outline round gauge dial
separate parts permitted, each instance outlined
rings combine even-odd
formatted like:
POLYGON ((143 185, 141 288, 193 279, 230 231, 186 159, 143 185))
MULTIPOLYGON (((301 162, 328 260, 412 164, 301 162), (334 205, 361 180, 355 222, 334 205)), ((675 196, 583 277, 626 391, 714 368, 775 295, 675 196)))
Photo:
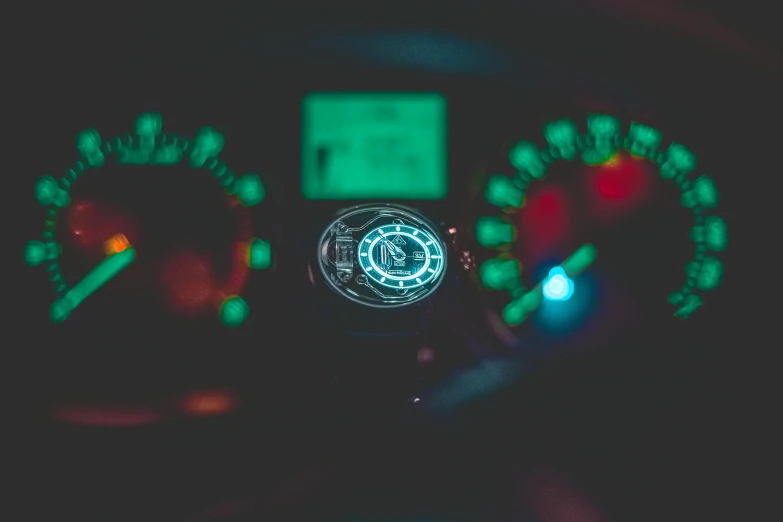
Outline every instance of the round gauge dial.
POLYGON ((367 306, 384 307, 400 306, 413 303, 430 295, 442 281, 446 266, 446 249, 434 226, 411 210, 390 205, 357 207, 338 217, 327 229, 321 239, 319 250, 319 265, 328 285, 334 290, 351 300, 367 306))
POLYGON ((364 236, 359 245, 359 264, 366 275, 378 284, 392 288, 412 288, 424 285, 440 275, 444 256, 442 246, 425 231, 410 225, 406 225, 402 220, 396 220, 393 224, 378 227, 364 236))
POLYGON ((483 288, 492 322, 512 340, 524 329, 538 328, 560 334, 602 315, 623 318, 632 313, 686 319, 707 301, 723 280, 723 257, 728 243, 727 224, 719 205, 719 195, 713 177, 698 165, 695 152, 677 141, 665 145, 657 128, 631 121, 626 132, 620 120, 607 114, 592 114, 587 117, 585 133, 569 118, 545 124, 542 142, 524 141, 513 143, 506 160, 487 176, 480 199, 474 234, 478 245, 479 269, 475 276, 483 288))
POLYGON ((35 186, 36 199, 46 212, 41 237, 28 242, 24 254, 27 265, 46 268, 55 293, 49 312, 53 323, 62 323, 103 287, 122 281, 129 294, 119 298, 125 303, 133 299, 143 302, 142 309, 152 309, 146 295, 155 295, 154 304, 188 318, 214 309, 224 325, 237 328, 249 315, 249 306, 240 295, 246 285, 250 271, 269 268, 273 263, 270 243, 254 235, 249 209, 265 200, 265 189, 258 174, 236 175, 219 157, 225 138, 215 129, 204 127, 191 139, 162 132, 163 120, 158 113, 145 113, 136 120, 135 134, 103 139, 95 129, 86 130, 77 137, 76 148, 81 157, 59 177, 43 175, 35 186), (221 210, 214 216, 198 204, 222 200, 221 210), (232 223, 232 236, 214 231, 227 222, 232 223), (210 253, 221 259, 221 270, 213 270, 210 253), (199 196, 206 185, 215 198, 199 196), (200 241, 199 250, 186 241, 195 238, 200 241), (209 250, 216 245, 222 246, 223 254, 209 250), (103 192, 93 193, 96 186, 105 187, 103 192), (181 203, 175 208, 170 205, 172 200, 181 203), (188 212, 175 212, 187 208, 188 212))

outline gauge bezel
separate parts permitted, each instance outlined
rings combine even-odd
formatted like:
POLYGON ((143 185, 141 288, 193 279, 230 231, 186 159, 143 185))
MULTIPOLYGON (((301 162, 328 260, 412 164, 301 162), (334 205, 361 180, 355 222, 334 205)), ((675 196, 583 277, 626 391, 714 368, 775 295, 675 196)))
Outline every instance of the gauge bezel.
POLYGON ((319 268, 327 286, 334 292, 361 306, 385 309, 398 308, 418 303, 432 295, 444 280, 448 262, 447 246, 436 226, 413 209, 397 204, 369 204, 353 207, 338 214, 320 236, 317 255, 319 268), (427 239, 421 243, 425 247, 425 264, 413 275, 402 277, 387 274, 384 282, 374 276, 380 271, 371 260, 371 250, 376 245, 370 237, 387 230, 397 234, 397 227, 404 233, 412 237, 419 235, 427 239), (344 235, 350 232, 354 257, 350 277, 345 272, 340 278, 333 255, 338 232, 344 235), (394 285, 388 284, 385 280, 394 281, 394 285), (404 282, 411 281, 411 285, 404 282))
POLYGON ((359 256, 358 261, 359 265, 367 276, 378 284, 394 289, 401 288, 416 288, 428 284, 430 280, 439 276, 443 268, 443 261, 445 254, 438 241, 423 229, 409 225, 393 223, 377 227, 366 234, 359 242, 358 252, 359 256), (424 261, 421 267, 415 273, 405 276, 395 275, 378 265, 373 254, 376 247, 380 248, 380 244, 387 235, 392 237, 401 236, 413 241, 421 247, 424 257, 424 261))

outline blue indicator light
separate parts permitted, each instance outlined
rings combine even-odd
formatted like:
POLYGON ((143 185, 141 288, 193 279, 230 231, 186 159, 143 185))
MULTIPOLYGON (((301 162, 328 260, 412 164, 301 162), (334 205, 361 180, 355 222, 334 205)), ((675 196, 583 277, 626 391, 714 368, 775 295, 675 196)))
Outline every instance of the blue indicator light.
POLYGON ((547 277, 542 284, 542 289, 543 295, 547 300, 554 301, 565 301, 571 298, 574 292, 574 283, 566 274, 562 267, 558 266, 551 269, 547 277))

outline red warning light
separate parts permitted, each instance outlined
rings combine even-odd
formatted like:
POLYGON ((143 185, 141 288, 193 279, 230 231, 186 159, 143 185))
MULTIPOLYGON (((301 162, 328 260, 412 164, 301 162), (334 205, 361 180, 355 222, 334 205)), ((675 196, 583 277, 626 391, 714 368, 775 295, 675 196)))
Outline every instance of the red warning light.
POLYGON ((635 200, 644 194, 647 188, 647 176, 642 165, 638 162, 630 161, 623 157, 616 155, 599 167, 596 177, 596 185, 599 193, 608 199, 623 200, 635 200))
POLYGON ((84 251, 90 255, 103 256, 108 255, 105 251, 105 242, 119 233, 123 235, 130 244, 137 246, 139 236, 136 224, 130 217, 123 212, 108 205, 88 200, 81 200, 72 202, 67 214, 67 231, 72 240, 84 251))
POLYGON ((530 194, 525 208, 520 217, 520 235, 524 242, 527 255, 537 258, 552 248, 568 238, 572 231, 568 197, 564 191, 558 186, 547 186, 530 194))
POLYGON ((230 411, 236 408, 238 400, 232 391, 225 389, 211 389, 209 390, 201 390, 192 392, 183 397, 180 403, 181 410, 186 414, 192 416, 206 416, 219 415, 230 411))
POLYGON ((593 193, 592 204, 595 215, 602 220, 617 217, 636 208, 649 198, 652 186, 651 181, 654 176, 654 171, 650 167, 647 161, 639 161, 631 158, 623 153, 618 153, 602 164, 589 169, 586 179, 589 186, 589 191, 593 193))
POLYGON ((189 250, 178 250, 168 255, 163 262, 162 271, 162 278, 166 292, 168 305, 174 312, 186 317, 196 316, 205 311, 216 289, 213 267, 209 257, 189 250))

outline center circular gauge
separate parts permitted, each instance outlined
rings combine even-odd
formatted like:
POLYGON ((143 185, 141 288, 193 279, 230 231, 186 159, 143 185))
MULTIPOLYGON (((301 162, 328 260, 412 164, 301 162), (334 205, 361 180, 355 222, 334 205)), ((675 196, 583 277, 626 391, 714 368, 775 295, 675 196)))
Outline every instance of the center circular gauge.
POLYGON ((329 286, 338 293, 357 303, 375 307, 396 307, 414 303, 426 297, 436 290, 443 278, 446 266, 446 251, 444 242, 433 225, 413 211, 402 207, 389 206, 366 206, 355 208, 341 215, 329 225, 319 241, 319 266, 329 286))

